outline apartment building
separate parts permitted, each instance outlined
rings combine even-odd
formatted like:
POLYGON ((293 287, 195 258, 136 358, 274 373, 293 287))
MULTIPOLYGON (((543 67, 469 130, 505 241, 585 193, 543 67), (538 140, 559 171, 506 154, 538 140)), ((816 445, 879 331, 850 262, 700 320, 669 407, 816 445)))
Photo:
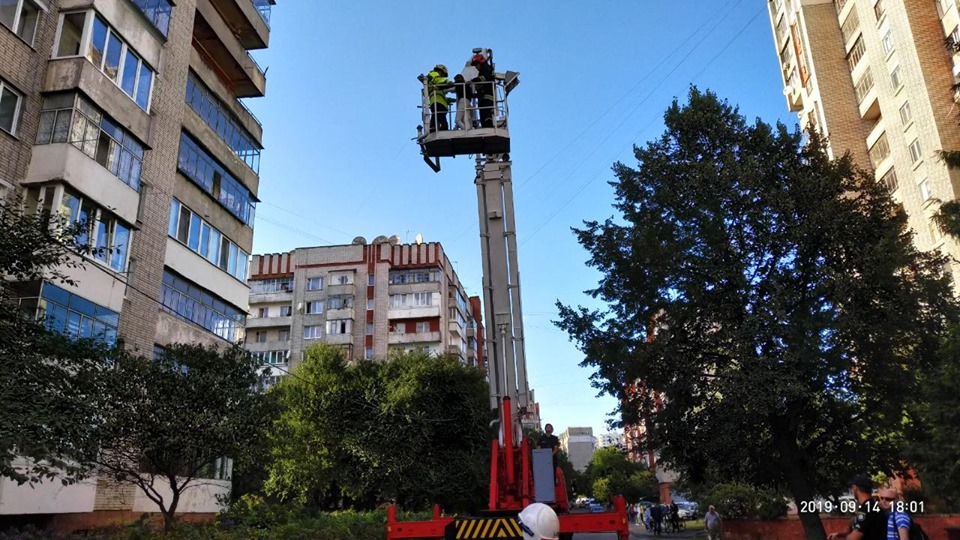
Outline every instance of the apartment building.
POLYGON ((247 348, 266 364, 276 365, 279 375, 292 368, 312 344, 322 341, 342 346, 350 359, 382 358, 395 351, 423 350, 431 354, 448 353, 458 356, 464 365, 484 366, 482 327, 479 311, 479 298, 469 299, 453 267, 439 243, 400 244, 398 237, 380 236, 369 244, 360 236, 349 245, 298 248, 288 253, 253 255, 250 271, 250 314, 247 320, 247 348))
MULTIPOLYGON (((247 50, 267 48, 272 0, 0 0, 0 187, 6 196, 20 195, 27 211, 48 210, 87 227, 82 239, 107 252, 84 261, 84 268, 68 269, 78 286, 44 282, 21 284, 22 305, 45 315, 53 329, 81 337, 95 337, 149 354, 173 342, 229 343, 242 338, 248 308, 247 263, 252 244, 262 127, 239 99, 264 96, 266 78, 247 50)), ((0 480, 0 515, 127 512, 131 515, 157 510, 138 490, 101 478, 69 486, 55 482, 31 488, 0 480)), ((215 496, 229 490, 229 462, 211 472, 211 483, 188 494, 181 506, 185 512, 217 511, 215 496)))
POLYGON ((567 455, 574 469, 580 472, 585 471, 591 460, 596 447, 592 427, 569 427, 558 436, 561 448, 567 455))
POLYGON ((958 125, 960 94, 955 88, 960 80, 960 18, 955 0, 768 0, 769 12, 784 82, 784 92, 788 108, 798 114, 802 127, 815 126, 828 137, 830 156, 837 157, 848 151, 860 166, 873 170, 877 180, 883 183, 906 210, 919 250, 938 249, 956 259, 960 254, 960 244, 944 236, 931 220, 941 201, 956 199, 960 185, 960 177, 939 159, 938 151, 960 149, 960 129, 958 125))

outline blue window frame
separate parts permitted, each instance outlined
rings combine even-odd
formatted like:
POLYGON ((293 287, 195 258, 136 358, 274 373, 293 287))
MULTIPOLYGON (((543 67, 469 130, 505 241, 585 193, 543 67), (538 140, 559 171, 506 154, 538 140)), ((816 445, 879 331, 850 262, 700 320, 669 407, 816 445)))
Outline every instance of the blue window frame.
POLYGON ((119 320, 119 313, 98 305, 82 297, 50 283, 44 283, 42 288, 40 306, 40 314, 44 319, 47 326, 53 331, 65 334, 74 339, 82 338, 99 339, 112 346, 116 343, 119 320))

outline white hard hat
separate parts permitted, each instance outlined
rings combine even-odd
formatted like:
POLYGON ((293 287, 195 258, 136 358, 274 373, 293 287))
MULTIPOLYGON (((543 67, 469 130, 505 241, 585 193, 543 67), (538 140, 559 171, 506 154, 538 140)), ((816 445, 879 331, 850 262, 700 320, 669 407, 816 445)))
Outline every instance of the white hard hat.
POLYGON ((559 537, 559 520, 554 510, 550 507, 542 503, 533 503, 528 506, 518 515, 517 519, 520 526, 523 531, 524 540, 557 540, 559 537))

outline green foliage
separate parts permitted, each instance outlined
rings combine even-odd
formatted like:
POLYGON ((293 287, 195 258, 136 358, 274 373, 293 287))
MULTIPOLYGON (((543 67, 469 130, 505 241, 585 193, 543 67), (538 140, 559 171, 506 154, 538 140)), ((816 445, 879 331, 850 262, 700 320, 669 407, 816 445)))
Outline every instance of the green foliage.
POLYGON ((946 507, 953 508, 960 506, 960 429, 960 393, 957 388, 960 377, 960 325, 953 327, 944 342, 940 364, 924 373, 919 393, 911 402, 910 442, 907 447, 908 461, 917 468, 927 494, 944 501, 946 507))
POLYGON ((595 451, 583 475, 591 487, 593 497, 599 501, 609 501, 614 495, 623 495, 629 503, 658 496, 658 483, 654 474, 641 464, 631 462, 620 449, 613 447, 604 447, 595 451))
POLYGON ((952 200, 943 203, 934 215, 933 218, 936 223, 944 233, 951 236, 956 239, 960 239, 960 201, 956 200, 952 200))
POLYGON ((320 343, 308 350, 303 361, 274 388, 282 410, 270 433, 272 445, 265 490, 281 499, 335 507, 372 508, 380 502, 394 500, 404 508, 419 509, 438 503, 451 510, 474 510, 483 500, 489 456, 486 432, 490 415, 486 384, 481 372, 461 365, 456 359, 415 353, 396 356, 386 361, 365 361, 351 364, 344 360, 340 348, 320 343))
POLYGON ((710 489, 700 494, 697 498, 698 506, 705 512, 710 505, 715 506, 719 514, 725 519, 744 519, 749 518, 774 519, 786 516, 787 506, 783 495, 775 491, 756 487, 743 483, 722 483, 713 485, 710 489))
MULTIPOLYGON (((599 387, 617 398, 624 423, 645 422, 649 443, 678 472, 700 483, 712 466, 722 480, 744 480, 753 485, 785 485, 797 501, 840 490, 847 479, 864 470, 892 470, 901 463, 902 421, 909 404, 889 396, 909 395, 917 390, 917 374, 936 362, 939 340, 946 324, 957 319, 957 304, 939 254, 916 252, 904 212, 870 174, 855 167, 848 155, 831 161, 819 137, 747 120, 731 105, 693 87, 684 106, 675 101, 665 114, 665 135, 635 150, 638 168, 615 164, 615 216, 574 231, 602 278, 591 294, 606 305, 600 311, 560 305, 560 325, 578 343, 599 387), (658 411, 651 392, 627 393, 625 389, 637 379, 668 398, 667 406, 658 411)), ((820 522, 801 515, 808 538, 824 538, 820 522)))
POLYGON ((97 458, 97 465, 102 472, 119 481, 135 485, 160 508, 169 529, 182 492, 210 476, 210 469, 218 458, 244 455, 255 445, 269 423, 269 410, 263 394, 255 391, 262 379, 259 363, 238 345, 225 348, 210 346, 176 344, 167 347, 159 359, 152 359, 127 354, 118 355, 110 369, 104 372, 108 397, 100 406, 99 413, 102 420, 100 431, 102 449, 97 458), (164 497, 164 490, 169 490, 173 496, 164 497))
POLYGON ((98 388, 96 375, 103 362, 111 353, 105 345, 88 340, 72 340, 48 330, 36 317, 36 300, 28 298, 22 305, 18 298, 36 296, 39 279, 43 279, 65 285, 75 285, 64 271, 83 266, 81 255, 92 253, 90 247, 76 242, 82 226, 66 224, 61 218, 44 213, 23 215, 17 201, 0 201, 0 274, 6 279, 0 279, 0 383, 0 477, 7 477, 19 483, 34 483, 46 479, 58 479, 68 484, 84 476, 89 461, 96 453, 97 443, 94 431, 98 388))

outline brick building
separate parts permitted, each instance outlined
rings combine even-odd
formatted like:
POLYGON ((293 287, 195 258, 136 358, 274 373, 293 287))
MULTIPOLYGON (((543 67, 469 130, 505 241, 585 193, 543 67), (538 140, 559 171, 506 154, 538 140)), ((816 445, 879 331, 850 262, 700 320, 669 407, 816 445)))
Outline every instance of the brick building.
POLYGON ((958 125, 960 94, 955 88, 960 79, 960 16, 955 0, 822 0, 816 1, 768 0, 769 13, 783 77, 786 101, 789 109, 798 113, 802 127, 815 126, 828 137, 830 156, 837 157, 848 151, 858 164, 874 171, 877 181, 883 182, 907 213, 917 247, 922 250, 938 249, 958 260, 960 243, 945 237, 931 219, 942 201, 956 199, 960 185, 960 172, 949 170, 937 155, 940 150, 960 150, 960 129, 958 125))
POLYGON ((288 253, 253 255, 250 271, 250 316, 247 321, 247 348, 265 363, 277 365, 280 373, 292 368, 311 344, 322 341, 343 346, 349 358, 382 358, 394 351, 424 350, 430 353, 450 353, 458 356, 463 364, 484 367, 482 327, 479 316, 479 298, 469 299, 454 269, 439 243, 400 244, 398 238, 379 237, 369 244, 359 237, 350 245, 298 248, 288 253))
MULTIPOLYGON (((238 99, 264 96, 266 77, 247 51, 268 47, 271 0, 14 0, 0 2, 0 188, 5 196, 22 195, 26 211, 46 209, 87 225, 87 241, 109 253, 84 261, 84 268, 69 270, 78 287, 43 282, 20 284, 23 305, 37 307, 55 329, 79 337, 96 337, 149 354, 172 342, 228 343, 243 337, 247 308, 247 263, 252 244, 262 127, 238 99)), ((0 480, 0 515, 70 513, 78 516, 98 512, 132 516, 157 509, 137 489, 117 486, 102 478, 68 486, 55 482, 31 488, 0 480)), ((193 491, 180 504, 184 512, 216 512, 215 496, 229 490, 229 461, 211 471, 211 483, 193 491)))

